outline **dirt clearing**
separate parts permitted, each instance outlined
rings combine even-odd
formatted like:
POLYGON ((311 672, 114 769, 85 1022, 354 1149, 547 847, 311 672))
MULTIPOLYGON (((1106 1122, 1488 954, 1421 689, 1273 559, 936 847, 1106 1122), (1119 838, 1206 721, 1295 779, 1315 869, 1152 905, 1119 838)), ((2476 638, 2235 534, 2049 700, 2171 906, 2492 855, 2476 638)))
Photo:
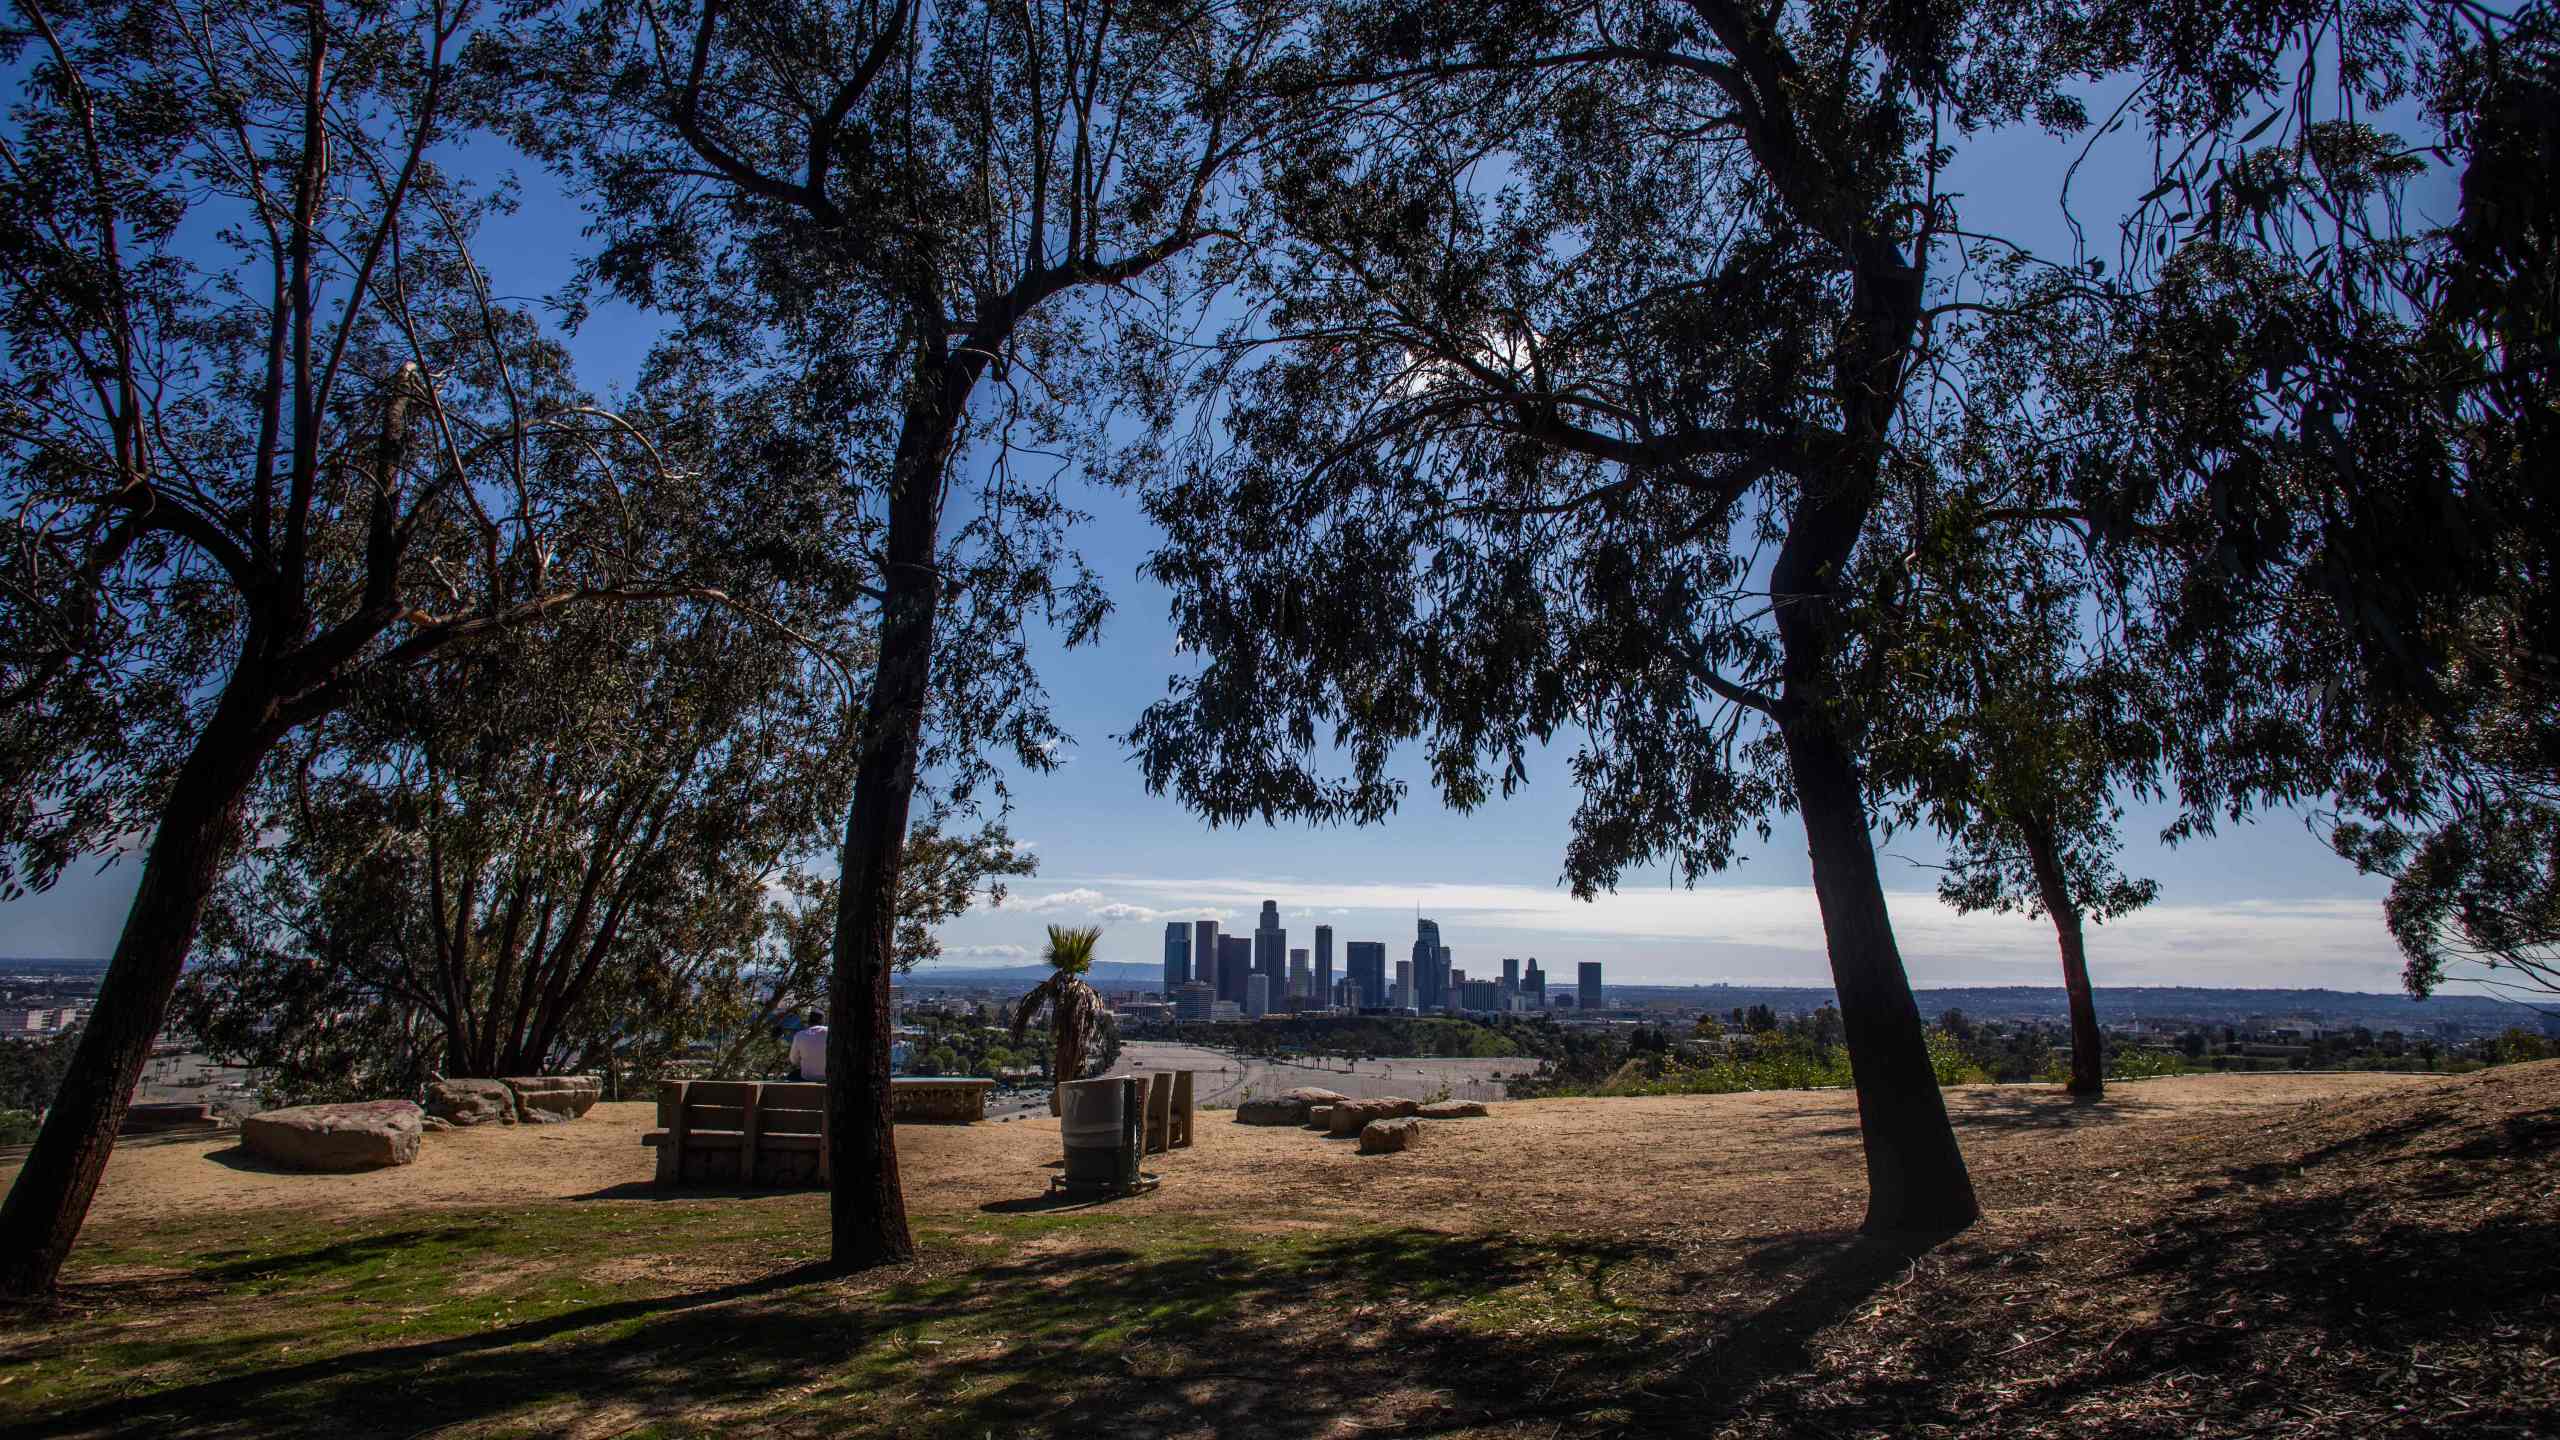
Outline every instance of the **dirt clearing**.
MULTIPOLYGON (((1304 1129, 1239 1126, 1228 1112, 1203 1112, 1196 1148, 1151 1160, 1166 1187, 1115 1207, 1129 1212, 1220 1215, 1241 1224, 1385 1221, 1445 1229, 1638 1230, 1669 1223, 1748 1227, 1779 1191, 1806 1222, 1854 1224, 1864 1203, 1855 1104, 1847 1091, 1788 1091, 1728 1095, 1529 1101, 1498 1104, 1486 1119, 1432 1123, 1416 1151, 1375 1158, 1304 1129)), ((119 1151, 90 1216, 94 1225, 286 1206, 357 1215, 400 1210, 651 1200, 654 1154, 639 1139, 655 1122, 651 1103, 602 1104, 572 1125, 477 1127, 429 1136, 414 1165, 346 1175, 291 1174, 264 1166, 227 1137, 119 1151)), ((2230 1124, 2256 1116, 2300 1124, 2301 1109, 2442 1086, 2442 1077, 2360 1074, 2190 1076, 2116 1085, 2102 1101, 2080 1103, 2049 1086, 1968 1086, 1945 1092, 1987 1211, 2028 1216, 2055 1202, 2054 1177, 2095 1172, 2131 1194, 2179 1183, 2227 1146, 2230 1124)), ((911 1209, 928 1216, 1021 1201, 1040 1193, 1059 1150, 1055 1123, 1042 1117, 966 1127, 901 1126, 898 1147, 911 1209)), ((788 1202, 793 1192, 740 1192, 741 1203, 788 1202)))

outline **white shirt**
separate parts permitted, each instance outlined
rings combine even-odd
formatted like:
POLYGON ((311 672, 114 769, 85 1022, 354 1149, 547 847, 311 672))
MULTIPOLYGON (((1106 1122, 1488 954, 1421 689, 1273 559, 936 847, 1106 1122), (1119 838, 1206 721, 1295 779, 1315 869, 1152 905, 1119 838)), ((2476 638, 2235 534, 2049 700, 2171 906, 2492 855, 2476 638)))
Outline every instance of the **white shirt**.
POLYGON ((821 1081, 825 1079, 828 1029, 825 1025, 815 1025, 803 1029, 795 1035, 790 1048, 790 1056, 803 1081, 821 1081))

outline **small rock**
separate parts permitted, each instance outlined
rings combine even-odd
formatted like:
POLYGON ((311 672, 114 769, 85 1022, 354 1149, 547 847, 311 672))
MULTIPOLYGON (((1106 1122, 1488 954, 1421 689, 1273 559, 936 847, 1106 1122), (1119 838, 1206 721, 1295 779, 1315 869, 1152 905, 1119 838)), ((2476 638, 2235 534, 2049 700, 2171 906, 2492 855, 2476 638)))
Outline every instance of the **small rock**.
POLYGON ((1310 1107, 1318 1105, 1331 1105, 1349 1098, 1343 1094, 1319 1087, 1298 1087, 1285 1092, 1281 1098, 1292 1100, 1310 1107))
POLYGON ((1388 1154, 1410 1149, 1419 1140, 1422 1127, 1418 1119, 1406 1117, 1370 1121, 1359 1133, 1359 1154, 1388 1154))
POLYGON ((1414 1113, 1421 1118, 1434 1119, 1482 1118, 1490 1115, 1486 1103, 1474 1101, 1446 1100, 1421 1104, 1414 1113))
POLYGON ((421 1109, 410 1101, 383 1101, 290 1107, 248 1117, 242 1124, 241 1141, 251 1153, 286 1168, 316 1171, 350 1171, 413 1163, 423 1134, 421 1109))
POLYGON ((427 1133, 448 1133, 455 1128, 453 1124, 437 1116, 429 1115, 424 1118, 421 1123, 423 1131, 427 1133))
POLYGON ((1308 1108, 1306 1124, 1314 1128, 1323 1129, 1329 1128, 1331 1114, 1335 1107, 1331 1105, 1315 1105, 1308 1108))

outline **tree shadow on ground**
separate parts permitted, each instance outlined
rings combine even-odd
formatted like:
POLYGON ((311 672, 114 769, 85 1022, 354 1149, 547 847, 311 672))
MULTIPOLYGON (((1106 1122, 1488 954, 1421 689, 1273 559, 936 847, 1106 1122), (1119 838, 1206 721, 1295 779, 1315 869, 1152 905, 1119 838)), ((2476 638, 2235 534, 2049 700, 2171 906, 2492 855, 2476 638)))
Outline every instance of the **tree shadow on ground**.
MULTIPOLYGON (((2042 1132, 2116 1126, 2150 1119, 2169 1110, 2165 1104, 2113 1089, 2097 1097, 2069 1094, 2058 1086, 1968 1087, 1947 1091, 1949 1120, 1960 1134, 2042 1132)), ((1810 1133, 1816 1137, 1855 1140, 1861 1135, 1854 1110, 1807 1107, 1774 1112, 1772 1119, 1822 1124, 1810 1133)))
MULTIPOLYGON (((604 1420, 636 1425, 723 1413, 723 1428, 912 1436, 1196 1430, 1277 1440, 1330 1434, 1346 1417, 1420 1436, 1514 1420, 1573 1429, 1595 1407, 1642 1429, 1686 1430, 1730 1412, 1772 1375, 1807 1364, 1807 1342, 1908 1267, 1931 1242, 1887 1243, 1832 1232, 1768 1237, 1722 1256, 1721 1297, 1702 1306, 1626 1304, 1614 1292, 1622 1272, 1661 1273, 1676 1257, 1647 1243, 1589 1238, 1541 1241, 1407 1229, 1283 1243, 1244 1238, 1140 1253, 1104 1246, 1037 1248, 989 1262, 937 1251, 911 1269, 840 1280, 803 1266, 709 1289, 594 1304, 473 1334, 336 1355, 100 1404, 38 1424, 29 1435, 330 1436, 487 1424, 557 1432, 604 1420), (787 1397, 791 1403, 757 1421, 744 1418, 787 1397)), ((336 1245, 264 1265, 316 1270, 336 1245)))

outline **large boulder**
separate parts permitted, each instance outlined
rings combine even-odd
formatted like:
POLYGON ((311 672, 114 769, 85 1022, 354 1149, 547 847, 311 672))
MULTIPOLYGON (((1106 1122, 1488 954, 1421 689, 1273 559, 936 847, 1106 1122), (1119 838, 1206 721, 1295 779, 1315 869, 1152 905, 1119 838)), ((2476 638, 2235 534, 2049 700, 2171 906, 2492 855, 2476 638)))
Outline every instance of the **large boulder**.
POLYGON ((1419 1118, 1441 1120, 1468 1118, 1481 1118, 1490 1115, 1486 1103, 1475 1101, 1443 1100, 1420 1105, 1414 1113, 1419 1118))
POLYGON ((424 1109, 429 1117, 442 1120, 455 1127, 465 1127, 491 1123, 512 1124, 516 1118, 516 1097, 506 1082, 493 1079, 440 1079, 427 1085, 424 1109))
POLYGON ((1421 1122, 1414 1117, 1371 1120, 1359 1133, 1359 1154, 1380 1154, 1393 1153, 1409 1149, 1419 1140, 1422 1128, 1421 1122))
POLYGON ((1282 1097, 1260 1097, 1243 1101, 1236 1109, 1236 1123, 1249 1125, 1280 1126, 1304 1124, 1308 1105, 1282 1097))
POLYGON ((1327 1126, 1328 1134, 1338 1138, 1358 1135, 1368 1123, 1378 1120, 1410 1117, 1416 1113, 1419 1102, 1403 1097, 1380 1097, 1371 1099, 1343 1102, 1332 1107, 1327 1126))
POLYGON ((506 1077, 502 1083, 514 1094, 516 1119, 527 1124, 565 1123, 583 1116, 600 1098, 601 1085, 597 1076, 566 1076, 506 1077))
POLYGON ((253 1115, 242 1122, 242 1143, 252 1154, 286 1168, 311 1171, 352 1171, 413 1163, 418 1153, 423 1132, 421 1108, 409 1101, 383 1101, 291 1107, 253 1115))
POLYGON ((1237 1123, 1261 1125, 1301 1125, 1309 1123, 1310 1111, 1315 1107, 1336 1105, 1347 1097, 1320 1087, 1298 1087, 1274 1096, 1247 1100, 1238 1106, 1237 1123))

